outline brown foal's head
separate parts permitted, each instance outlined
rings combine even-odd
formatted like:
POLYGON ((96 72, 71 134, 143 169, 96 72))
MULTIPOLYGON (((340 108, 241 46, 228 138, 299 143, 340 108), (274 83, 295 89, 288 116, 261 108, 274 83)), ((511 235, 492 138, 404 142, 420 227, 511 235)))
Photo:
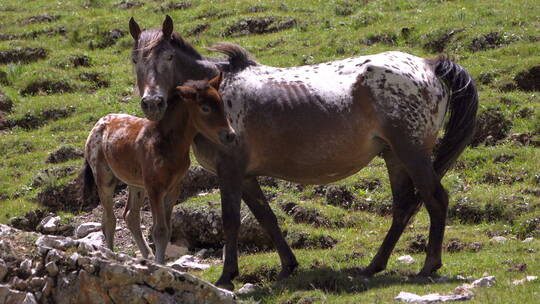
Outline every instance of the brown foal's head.
POLYGON ((218 76, 208 81, 204 80, 194 81, 188 81, 185 85, 177 87, 178 92, 183 99, 189 114, 191 120, 196 130, 215 143, 219 144, 228 145, 232 143, 236 136, 235 132, 226 117, 224 109, 224 104, 218 91, 222 78, 221 72, 218 76))

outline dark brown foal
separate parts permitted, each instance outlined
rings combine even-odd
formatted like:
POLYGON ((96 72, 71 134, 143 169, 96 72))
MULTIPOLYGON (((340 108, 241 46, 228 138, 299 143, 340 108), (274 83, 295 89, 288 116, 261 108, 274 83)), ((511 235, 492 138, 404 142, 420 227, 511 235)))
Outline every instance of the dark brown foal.
POLYGON ((87 187, 95 182, 104 211, 102 222, 107 245, 112 251, 116 221, 113 209, 112 195, 118 180, 125 182, 129 188, 128 203, 124 212, 124 218, 143 256, 147 258, 151 252, 141 233, 140 224, 140 210, 145 191, 148 196, 153 218, 153 239, 156 245, 155 259, 159 263, 164 263, 165 250, 170 237, 170 220, 172 208, 178 196, 180 183, 190 164, 189 150, 194 137, 198 133, 204 134, 213 142, 219 145, 228 145, 234 140, 235 134, 225 116, 224 107, 218 91, 221 80, 221 74, 209 81, 193 81, 176 88, 176 92, 179 96, 174 95, 168 102, 160 118, 155 121, 124 114, 110 114, 100 119, 91 131, 86 143, 85 152, 85 169, 90 177, 85 180, 87 187))

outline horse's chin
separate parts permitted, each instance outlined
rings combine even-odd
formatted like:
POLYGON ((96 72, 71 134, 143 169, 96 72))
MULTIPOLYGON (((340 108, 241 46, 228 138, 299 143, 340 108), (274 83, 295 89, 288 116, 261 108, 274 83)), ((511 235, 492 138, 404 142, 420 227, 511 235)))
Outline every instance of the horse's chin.
POLYGON ((143 113, 146 119, 153 121, 158 121, 162 119, 165 111, 143 111, 143 113))

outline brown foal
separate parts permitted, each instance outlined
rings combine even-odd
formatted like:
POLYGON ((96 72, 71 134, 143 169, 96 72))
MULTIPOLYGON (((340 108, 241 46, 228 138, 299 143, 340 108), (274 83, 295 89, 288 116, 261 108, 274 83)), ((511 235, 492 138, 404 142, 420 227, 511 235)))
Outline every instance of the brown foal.
POLYGON ((172 209, 179 193, 179 186, 190 164, 189 150, 195 136, 199 132, 223 148, 234 140, 236 134, 225 117, 224 106, 218 91, 221 80, 221 74, 211 80, 191 81, 176 88, 176 92, 170 100, 163 100, 165 111, 155 121, 124 114, 110 114, 101 118, 90 132, 85 148, 85 188, 89 189, 95 183, 104 212, 102 219, 102 227, 108 248, 113 249, 116 220, 113 210, 113 194, 116 184, 120 180, 126 183, 129 189, 128 203, 124 212, 124 218, 144 258, 148 258, 151 251, 143 237, 140 227, 140 209, 144 199, 144 190, 148 196, 153 218, 152 236, 156 246, 155 258, 158 263, 164 263, 166 247, 171 235, 170 221, 172 209))

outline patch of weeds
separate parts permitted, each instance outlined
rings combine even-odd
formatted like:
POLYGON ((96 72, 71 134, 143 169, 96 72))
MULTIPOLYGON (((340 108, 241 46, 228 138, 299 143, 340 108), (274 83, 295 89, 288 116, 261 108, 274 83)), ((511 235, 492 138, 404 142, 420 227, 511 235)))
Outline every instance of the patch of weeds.
POLYGON ((209 23, 204 23, 196 25, 186 32, 186 35, 189 36, 195 36, 199 35, 208 30, 211 26, 209 23))
POLYGON ((135 1, 123 0, 113 4, 113 6, 114 6, 121 9, 128 9, 137 8, 143 6, 144 4, 143 2, 135 1))
POLYGON ((518 238, 523 239, 527 238, 528 237, 533 237, 537 238, 540 237, 540 217, 533 217, 535 218, 531 218, 524 220, 513 226, 513 233, 515 233, 518 238))
POLYGON ((482 206, 475 202, 470 200, 467 198, 457 200, 453 205, 449 205, 448 214, 448 218, 452 220, 458 220, 463 223, 480 223, 483 218, 483 213, 482 206))
POLYGON ((59 163, 67 161, 73 159, 82 158, 84 154, 83 153, 83 152, 78 149, 70 147, 62 147, 57 150, 53 152, 50 153, 46 161, 44 162, 49 163, 59 163))
POLYGON ((79 168, 75 166, 67 166, 65 167, 58 167, 50 168, 40 171, 35 177, 32 182, 32 187, 49 187, 57 185, 57 181, 68 176, 74 174, 79 168))
POLYGON ((477 126, 471 144, 473 147, 483 143, 487 145, 493 145, 498 141, 504 139, 508 134, 512 126, 512 121, 506 118, 499 107, 490 107, 478 115, 477 126))
POLYGON ((477 78, 477 81, 481 84, 486 85, 492 83, 495 78, 497 77, 497 73, 493 72, 481 72, 477 78))
POLYGON ((333 248, 338 242, 338 240, 328 235, 316 235, 303 231, 292 230, 287 232, 286 238, 291 247, 297 249, 324 249, 333 248))
POLYGON ((19 127, 25 129, 33 129, 41 126, 47 122, 53 120, 64 118, 71 114, 75 109, 73 106, 68 108, 54 109, 49 109, 43 110, 39 115, 29 112, 25 113, 23 117, 15 119, 8 120, 7 126, 8 128, 19 127))
POLYGON ((28 24, 39 23, 48 22, 48 23, 56 21, 61 17, 59 15, 55 15, 43 14, 41 15, 37 15, 22 19, 22 20, 19 21, 23 24, 28 24))
POLYGON ((237 278, 237 280, 243 283, 253 283, 255 284, 260 283, 271 282, 276 280, 278 274, 278 270, 275 266, 263 265, 253 269, 241 271, 241 274, 237 278))
POLYGON ((94 49, 96 48, 101 49, 109 47, 115 45, 118 40, 125 35, 125 32, 119 29, 111 29, 113 30, 102 32, 103 31, 98 31, 96 38, 96 39, 91 40, 89 43, 89 47, 90 49, 94 49))
POLYGON ((2 85, 9 86, 11 85, 11 81, 8 78, 8 73, 4 71, 0 70, 0 84, 2 85))
POLYGON ((248 7, 245 11, 245 12, 250 13, 257 13, 264 12, 269 10, 269 7, 265 5, 261 4, 256 4, 258 5, 253 5, 248 7))
POLYGON ((427 246, 427 240, 425 236, 420 234, 416 234, 408 239, 407 242, 407 252, 414 253, 422 253, 426 252, 427 246))
POLYGON ((306 208, 291 202, 282 202, 277 204, 285 213, 291 216, 296 223, 304 223, 309 224, 315 227, 330 227, 343 226, 343 223, 335 223, 325 216, 323 215, 317 210, 313 208, 306 208))
POLYGON ((496 48, 510 43, 516 40, 516 37, 510 36, 505 33, 503 34, 499 32, 491 32, 474 38, 469 46, 469 50, 473 51, 473 52, 496 48))
POLYGON ((169 2, 160 6, 155 9, 156 12, 162 12, 162 13, 173 10, 183 10, 188 9, 193 7, 193 3, 190 1, 183 1, 181 2, 169 2))
POLYGON ((102 73, 90 72, 83 72, 79 74, 79 79, 82 81, 89 82, 93 85, 91 86, 93 89, 106 88, 110 86, 110 83, 105 77, 102 73))
POLYGON ((383 18, 383 14, 379 12, 369 11, 362 11, 358 13, 351 17, 353 29, 357 29, 373 24, 383 18))
POLYGON ((466 244, 462 242, 457 238, 453 238, 449 240, 445 247, 447 252, 459 252, 465 249, 466 248, 466 244))
POLYGON ((397 38, 396 34, 392 33, 382 33, 380 34, 370 34, 364 39, 360 42, 362 43, 369 46, 373 45, 377 43, 382 43, 388 45, 395 45, 397 42, 397 38))

